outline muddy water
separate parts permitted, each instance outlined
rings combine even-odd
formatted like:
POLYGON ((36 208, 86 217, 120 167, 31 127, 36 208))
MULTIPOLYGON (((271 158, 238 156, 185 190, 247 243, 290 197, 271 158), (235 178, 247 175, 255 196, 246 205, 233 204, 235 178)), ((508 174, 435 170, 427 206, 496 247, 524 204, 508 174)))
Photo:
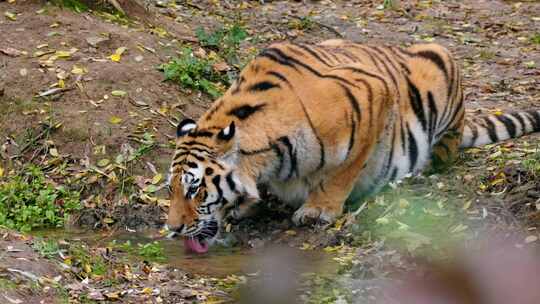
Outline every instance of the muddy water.
POLYGON ((70 231, 58 229, 59 230, 45 230, 33 232, 32 235, 53 239, 63 239, 67 241, 81 241, 91 246, 105 246, 114 239, 119 245, 129 240, 135 249, 140 244, 144 244, 156 241, 160 243, 166 258, 165 263, 173 267, 189 273, 214 277, 225 277, 230 274, 245 275, 257 274, 263 271, 270 271, 277 266, 285 268, 289 272, 295 274, 310 272, 335 272, 337 267, 331 256, 321 251, 307 251, 281 247, 261 248, 257 250, 236 247, 230 248, 215 246, 211 247, 208 253, 200 255, 186 252, 180 239, 169 239, 158 237, 157 231, 105 233, 90 231, 70 231))

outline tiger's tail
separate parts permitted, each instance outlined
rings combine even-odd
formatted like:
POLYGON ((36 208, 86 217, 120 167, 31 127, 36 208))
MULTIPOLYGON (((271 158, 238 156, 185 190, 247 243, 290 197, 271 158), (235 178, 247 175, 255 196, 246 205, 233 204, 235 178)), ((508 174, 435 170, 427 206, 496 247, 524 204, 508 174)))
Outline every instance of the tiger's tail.
POLYGON ((460 146, 462 148, 475 147, 498 142, 512 138, 516 138, 528 134, 540 131, 540 110, 528 110, 526 111, 519 111, 507 113, 499 115, 484 115, 476 117, 466 117, 462 140, 460 146))

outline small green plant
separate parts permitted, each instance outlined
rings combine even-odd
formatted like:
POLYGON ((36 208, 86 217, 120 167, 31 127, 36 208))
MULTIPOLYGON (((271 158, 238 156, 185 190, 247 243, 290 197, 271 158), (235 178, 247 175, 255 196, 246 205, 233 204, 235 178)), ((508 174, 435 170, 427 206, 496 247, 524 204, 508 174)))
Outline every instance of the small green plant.
POLYGON ((495 52, 488 50, 481 50, 479 54, 480 58, 484 60, 490 60, 495 58, 496 54, 495 52))
POLYGON ((241 43, 243 41, 248 37, 247 31, 243 27, 238 24, 234 24, 229 27, 221 27, 214 31, 209 33, 202 28, 197 28, 195 33, 201 46, 216 50, 229 64, 238 65, 240 61, 238 54, 238 50, 241 43))
POLYGON ((527 170, 533 172, 531 173, 536 174, 540 173, 540 151, 537 151, 527 159, 523 160, 522 164, 527 170))
POLYGON ((540 33, 535 33, 531 38, 531 42, 534 44, 536 44, 540 45, 540 33))
POLYGON ((108 268, 106 262, 102 256, 94 254, 90 252, 87 246, 83 244, 72 244, 68 250, 70 264, 82 270, 78 275, 82 277, 97 276, 102 276, 106 274, 108 268))
POLYGON ((9 181, 5 182, 0 181, 0 225, 26 232, 36 228, 62 227, 72 212, 80 210, 79 193, 67 189, 63 186, 54 186, 47 182, 44 172, 38 167, 31 165, 17 175, 7 177, 9 181))
POLYGON ((162 245, 158 242, 155 241, 151 243, 142 244, 138 244, 139 249, 138 250, 139 255, 149 260, 154 261, 161 261, 165 260, 165 257, 163 253, 163 249, 162 245))
POLYGON ((82 2, 78 0, 51 0, 51 2, 55 5, 60 7, 69 9, 79 13, 85 12, 89 10, 88 6, 82 2))
POLYGON ((50 239, 46 240, 41 238, 37 238, 33 243, 32 245, 33 249, 37 251, 40 255, 47 258, 51 258, 55 257, 60 249, 57 241, 55 240, 50 239))
POLYGON ((214 71, 212 64, 214 63, 212 60, 196 57, 190 48, 183 48, 180 56, 167 63, 160 66, 160 69, 164 72, 166 80, 170 80, 178 83, 184 88, 199 90, 208 94, 215 98, 221 96, 222 91, 215 83, 229 84, 222 75, 214 71))
POLYGON ((395 9, 399 7, 399 3, 395 0, 384 0, 382 5, 383 7, 383 9, 395 9))
POLYGON ((312 17, 308 16, 304 16, 306 17, 301 17, 297 19, 294 19, 289 22, 289 28, 303 31, 312 29, 315 25, 315 22, 312 17))

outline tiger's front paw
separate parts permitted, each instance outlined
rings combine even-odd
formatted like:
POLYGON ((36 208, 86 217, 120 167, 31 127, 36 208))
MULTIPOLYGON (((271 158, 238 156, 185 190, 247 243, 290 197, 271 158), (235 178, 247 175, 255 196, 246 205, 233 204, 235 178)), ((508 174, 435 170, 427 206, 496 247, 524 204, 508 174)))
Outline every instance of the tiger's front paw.
POLYGON ((315 206, 309 206, 309 204, 303 204, 294 214, 292 218, 293 222, 298 226, 310 224, 320 224, 324 225, 333 224, 338 216, 340 212, 335 210, 330 209, 325 207, 315 206))

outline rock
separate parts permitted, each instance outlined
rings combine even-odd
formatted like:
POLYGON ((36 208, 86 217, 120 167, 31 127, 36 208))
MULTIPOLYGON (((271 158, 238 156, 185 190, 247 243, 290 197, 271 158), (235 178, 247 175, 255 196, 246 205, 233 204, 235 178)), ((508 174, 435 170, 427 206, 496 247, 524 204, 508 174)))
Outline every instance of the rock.
POLYGON ((101 44, 105 42, 109 41, 109 38, 96 36, 94 36, 86 38, 87 43, 93 47, 98 48, 99 46, 99 44, 101 44))
POLYGON ((101 301, 105 300, 105 298, 103 294, 99 291, 97 290, 93 290, 88 293, 88 297, 90 300, 101 301))

